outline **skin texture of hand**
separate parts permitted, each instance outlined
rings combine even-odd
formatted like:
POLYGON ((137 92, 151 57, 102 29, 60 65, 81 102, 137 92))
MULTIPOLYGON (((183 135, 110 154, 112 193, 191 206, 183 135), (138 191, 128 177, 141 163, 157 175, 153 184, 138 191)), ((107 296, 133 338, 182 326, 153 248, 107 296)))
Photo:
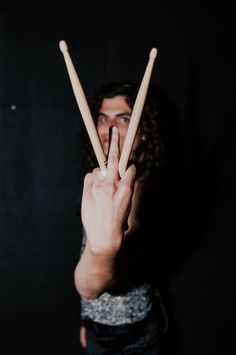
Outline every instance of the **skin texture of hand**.
POLYGON ((86 232, 87 238, 91 251, 97 255, 110 255, 117 252, 122 241, 124 230, 131 207, 131 200, 133 192, 135 173, 135 167, 131 166, 126 172, 123 178, 121 179, 118 172, 119 154, 118 141, 119 139, 117 127, 113 127, 112 134, 112 138, 108 158, 107 174, 104 178, 99 168, 95 169, 92 173, 87 174, 85 178, 82 202, 82 221, 86 232))
POLYGON ((96 168, 93 172, 86 175, 84 182, 82 201, 81 215, 87 238, 85 249, 75 270, 75 286, 82 297, 89 299, 97 297, 100 294, 114 281, 114 265, 116 256, 120 249, 124 236, 126 226, 130 211, 136 173, 136 169, 133 165, 128 168, 121 179, 118 172, 119 154, 119 135, 117 127, 112 127, 112 131, 111 142, 108 157, 108 162, 106 176, 103 176, 100 169, 96 168))

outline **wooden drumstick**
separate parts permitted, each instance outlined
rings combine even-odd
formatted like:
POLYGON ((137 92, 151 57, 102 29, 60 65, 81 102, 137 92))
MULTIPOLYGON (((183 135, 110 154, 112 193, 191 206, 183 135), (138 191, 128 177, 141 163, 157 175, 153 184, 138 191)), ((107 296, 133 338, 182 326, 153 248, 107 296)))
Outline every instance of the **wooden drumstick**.
POLYGON ((150 80, 153 67, 154 61, 157 55, 157 48, 152 48, 149 55, 149 59, 139 90, 135 102, 131 116, 129 125, 120 158, 119 165, 119 173, 121 177, 122 177, 127 167, 128 162, 137 130, 145 101, 150 80))
POLYGON ((59 44, 60 49, 63 54, 65 62, 69 76, 73 91, 78 105, 85 125, 91 142, 98 162, 103 174, 105 175, 106 169, 106 158, 103 151, 93 119, 90 110, 83 90, 79 79, 76 72, 70 56, 68 51, 68 47, 65 41, 61 40, 59 44))

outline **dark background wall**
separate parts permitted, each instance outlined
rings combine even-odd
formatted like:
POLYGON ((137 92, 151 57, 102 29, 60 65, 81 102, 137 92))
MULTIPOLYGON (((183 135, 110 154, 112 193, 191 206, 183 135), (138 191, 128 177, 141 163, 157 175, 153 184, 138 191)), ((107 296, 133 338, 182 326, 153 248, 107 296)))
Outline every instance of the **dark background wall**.
POLYGON ((93 3, 67 1, 64 5, 51 2, 0 1, 0 354, 78 354, 79 300, 73 285, 73 271, 79 254, 80 226, 74 210, 79 187, 75 169, 79 158, 75 146, 82 122, 70 85, 63 58, 58 46, 60 39, 66 39, 73 60, 88 100, 103 82, 120 79, 141 80, 147 63, 150 49, 158 46, 159 52, 151 79, 164 93, 168 123, 178 128, 173 135, 176 162, 165 187, 169 192, 166 206, 176 212, 174 219, 166 222, 170 233, 168 241, 163 241, 163 269, 165 276, 165 295, 171 323, 167 343, 167 353, 176 355, 215 354, 235 354, 234 315, 234 273, 235 267, 233 242, 235 235, 235 112, 235 67, 233 13, 226 3, 212 6, 198 2, 190 4, 163 2, 153 4, 122 1, 118 3, 105 1, 93 3))

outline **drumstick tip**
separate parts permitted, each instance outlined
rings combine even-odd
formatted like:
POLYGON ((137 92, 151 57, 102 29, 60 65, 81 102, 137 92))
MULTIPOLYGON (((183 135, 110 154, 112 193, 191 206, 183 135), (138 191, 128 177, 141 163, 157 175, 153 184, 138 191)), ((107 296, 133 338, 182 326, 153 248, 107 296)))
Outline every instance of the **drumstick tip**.
POLYGON ((69 50, 68 49, 66 42, 63 40, 62 39, 59 43, 59 46, 62 53, 63 53, 69 50))
POLYGON ((151 49, 149 57, 153 59, 155 59, 157 55, 157 48, 152 48, 152 51, 151 49))

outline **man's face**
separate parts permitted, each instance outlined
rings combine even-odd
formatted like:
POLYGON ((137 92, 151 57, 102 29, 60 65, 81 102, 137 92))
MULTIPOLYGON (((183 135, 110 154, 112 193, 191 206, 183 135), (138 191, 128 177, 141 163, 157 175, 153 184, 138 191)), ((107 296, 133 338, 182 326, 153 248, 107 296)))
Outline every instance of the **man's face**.
MULTIPOLYGON (((132 111, 127 102, 126 101, 124 96, 117 96, 113 98, 107 98, 103 99, 101 107, 99 112, 97 124, 97 128, 99 136, 103 149, 105 155, 108 156, 109 144, 109 130, 112 125, 118 127, 120 139, 119 142, 120 153, 122 151, 125 139, 130 121, 132 111)), ((134 142, 130 158, 135 161, 135 152, 139 145, 141 140, 139 131, 138 129, 134 142)))

